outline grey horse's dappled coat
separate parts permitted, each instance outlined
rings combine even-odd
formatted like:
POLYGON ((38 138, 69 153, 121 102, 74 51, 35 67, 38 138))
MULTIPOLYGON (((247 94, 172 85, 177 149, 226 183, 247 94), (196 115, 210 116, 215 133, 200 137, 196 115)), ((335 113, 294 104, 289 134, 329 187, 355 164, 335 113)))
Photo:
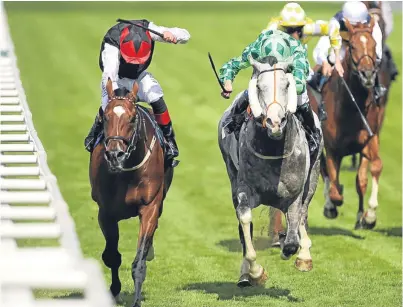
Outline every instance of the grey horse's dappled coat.
MULTIPOLYGON (((288 63, 278 63, 273 65, 260 63, 250 59, 254 72, 249 85, 249 98, 251 110, 251 116, 243 125, 241 129, 238 142, 233 134, 226 135, 223 128, 223 124, 230 112, 230 108, 225 112, 219 123, 219 146, 226 165, 232 188, 232 198, 240 224, 240 238, 243 245, 245 258, 241 270, 241 278, 238 285, 243 286, 261 282, 265 273, 255 262, 256 255, 245 231, 249 233, 248 229, 252 230, 252 219, 251 210, 262 204, 271 206, 280 210, 286 214, 288 229, 282 252, 283 258, 287 259, 298 251, 302 230, 306 235, 306 222, 308 206, 317 187, 319 171, 319 155, 315 156, 315 161, 310 161, 309 150, 302 125, 294 114, 296 107, 295 83, 287 71, 288 63)), ((307 261, 312 262, 309 252, 310 241, 307 235, 309 242, 307 261)), ((323 140, 320 145, 320 152, 323 147, 323 140)), ((315 115, 317 126, 319 122, 315 115)))

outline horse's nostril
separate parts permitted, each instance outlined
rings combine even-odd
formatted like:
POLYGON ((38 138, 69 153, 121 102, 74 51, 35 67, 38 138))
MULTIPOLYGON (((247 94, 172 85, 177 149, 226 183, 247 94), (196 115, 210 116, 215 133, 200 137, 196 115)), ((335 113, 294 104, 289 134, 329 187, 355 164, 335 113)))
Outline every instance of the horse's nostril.
POLYGON ((272 122, 270 118, 267 118, 266 121, 266 125, 268 126, 272 126, 273 123, 272 122))
POLYGON ((106 159, 110 161, 111 159, 111 152, 109 151, 105 151, 105 153, 106 159))
POLYGON ((120 160, 123 158, 125 153, 122 151, 118 151, 116 155, 117 159, 120 160))

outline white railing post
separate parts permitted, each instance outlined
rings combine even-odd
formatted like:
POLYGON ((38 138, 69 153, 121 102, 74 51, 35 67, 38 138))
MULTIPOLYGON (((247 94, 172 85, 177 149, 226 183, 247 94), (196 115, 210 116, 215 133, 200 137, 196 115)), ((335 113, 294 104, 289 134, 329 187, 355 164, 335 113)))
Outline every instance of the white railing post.
POLYGON ((60 307, 64 306, 81 307, 113 307, 112 298, 106 286, 100 265, 95 260, 84 259, 71 215, 58 187, 56 178, 51 172, 48 166, 46 153, 32 122, 32 117, 20 79, 13 46, 2 1, 0 0, 0 307, 34 307, 45 306, 60 307), (37 299, 32 291, 36 288, 53 290, 74 289, 83 293, 83 297, 72 300, 55 298, 37 299), (50 247, 18 247, 17 239, 57 239, 60 246, 50 247), (23 223, 29 219, 30 223, 23 223))

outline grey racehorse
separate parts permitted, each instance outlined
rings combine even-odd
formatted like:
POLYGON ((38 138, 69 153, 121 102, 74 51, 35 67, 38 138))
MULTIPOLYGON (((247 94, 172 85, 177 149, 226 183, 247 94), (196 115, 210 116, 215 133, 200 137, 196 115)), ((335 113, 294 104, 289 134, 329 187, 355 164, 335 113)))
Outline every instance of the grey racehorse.
MULTIPOLYGON (((232 199, 239 222, 239 234, 243 249, 243 258, 238 286, 242 287, 263 284, 267 280, 267 275, 263 267, 256 262, 256 254, 252 241, 253 234, 252 215, 252 210, 262 204, 271 206, 280 210, 285 213, 288 227, 285 239, 282 245, 281 255, 283 259, 288 259, 299 251, 295 264, 300 271, 308 271, 312 269, 312 259, 310 253, 311 242, 307 233, 307 221, 308 207, 317 187, 319 172, 319 154, 310 162, 309 151, 304 131, 300 122, 294 114, 297 106, 296 86, 292 74, 286 72, 290 63, 279 63, 272 65, 255 61, 250 56, 249 60, 254 69, 248 88, 250 112, 250 119, 243 124, 239 136, 239 142, 232 133, 226 136, 223 126, 230 109, 225 112, 219 123, 219 146, 226 165, 232 188, 232 199)), ((323 138, 319 147, 319 153, 323 148, 323 138)), ((315 120, 319 128, 319 121, 315 114, 315 120)))

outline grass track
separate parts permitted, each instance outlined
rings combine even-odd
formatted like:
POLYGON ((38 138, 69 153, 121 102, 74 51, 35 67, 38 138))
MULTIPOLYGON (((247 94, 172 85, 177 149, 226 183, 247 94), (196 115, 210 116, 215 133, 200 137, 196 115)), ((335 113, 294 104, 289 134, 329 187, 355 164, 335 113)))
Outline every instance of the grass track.
MULTIPOLYGON (((211 52, 218 67, 230 57, 239 55, 243 48, 256 38, 271 16, 276 14, 284 3, 258 3, 144 3, 138 2, 102 3, 90 2, 28 3, 6 2, 6 9, 25 88, 36 128, 48 154, 49 164, 58 179, 61 190, 70 207, 85 255, 99 259, 104 246, 104 240, 97 224, 97 205, 91 201, 88 178, 88 154, 82 145, 100 102, 98 54, 102 36, 117 18, 147 18, 158 24, 187 28, 193 37, 188 45, 157 44, 154 60, 149 69, 162 84, 176 131, 181 153, 181 164, 175 171, 175 176, 155 238, 156 258, 149 266, 145 287, 145 306, 181 306, 185 307, 220 306, 401 306, 402 236, 401 180, 402 140, 401 75, 393 86, 381 139, 381 156, 385 164, 380 183, 380 196, 377 226, 373 232, 353 231, 358 200, 355 190, 355 175, 344 170, 340 176, 345 188, 345 202, 336 221, 328 221, 322 216, 323 186, 321 182, 310 208, 310 221, 314 270, 306 274, 295 271, 292 260, 285 262, 280 259, 278 250, 267 249, 265 239, 258 233, 267 218, 260 216, 260 209, 254 210, 259 262, 268 270, 269 279, 264 289, 238 290, 235 285, 242 256, 237 235, 237 223, 231 202, 229 184, 216 140, 217 122, 230 101, 220 99, 219 90, 208 62, 207 51, 211 52)), ((137 243, 138 220, 121 221, 120 252, 124 255, 121 270, 122 285, 129 305, 133 288, 130 271, 137 243)), ((311 18, 328 19, 340 8, 340 3, 302 3, 311 18)), ((392 49, 397 65, 401 68, 402 22, 401 15, 394 15, 394 31, 388 41, 392 49)), ((238 92, 246 86, 251 72, 243 71, 236 79, 234 91, 238 92)), ((309 43, 310 57, 315 39, 309 43)), ((109 283, 109 271, 104 267, 105 275, 109 283)))

